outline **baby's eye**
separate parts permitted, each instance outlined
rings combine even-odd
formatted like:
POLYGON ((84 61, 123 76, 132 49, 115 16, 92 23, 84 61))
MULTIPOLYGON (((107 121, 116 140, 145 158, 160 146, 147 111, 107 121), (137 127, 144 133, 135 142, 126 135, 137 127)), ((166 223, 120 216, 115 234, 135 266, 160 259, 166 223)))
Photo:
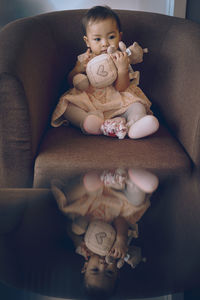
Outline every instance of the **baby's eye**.
POLYGON ((93 268, 91 269, 93 273, 97 273, 99 270, 99 269, 95 267, 96 268, 93 268))
POLYGON ((108 277, 112 277, 114 273, 114 272, 110 270, 106 270, 106 275, 107 273, 108 277))
POLYGON ((100 42, 100 38, 95 38, 94 40, 98 42, 99 40, 100 42))
POLYGON ((114 39, 115 37, 115 35, 112 35, 108 38, 110 39, 114 39))

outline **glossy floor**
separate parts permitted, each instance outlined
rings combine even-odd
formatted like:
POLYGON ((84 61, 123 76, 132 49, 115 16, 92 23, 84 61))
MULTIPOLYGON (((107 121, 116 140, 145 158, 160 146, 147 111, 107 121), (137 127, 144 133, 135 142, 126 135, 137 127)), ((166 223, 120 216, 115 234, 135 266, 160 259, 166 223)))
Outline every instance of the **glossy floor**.
MULTIPOLYGON (((71 178, 53 178, 49 183, 49 187, 28 189, 0 189, 0 289, 1 299, 8 300, 12 299, 41 300, 61 298, 70 299, 85 299, 86 291, 82 281, 86 275, 81 273, 85 261, 90 260, 95 255, 103 261, 103 269, 101 264, 94 268, 86 279, 88 283, 101 289, 96 289, 97 296, 104 287, 111 293, 111 299, 133 299, 144 298, 181 300, 185 291, 185 299, 198 299, 198 290, 195 295, 186 291, 197 289, 200 283, 200 264, 199 260, 200 246, 200 234, 199 173, 181 174, 166 173, 129 167, 125 169, 120 169, 89 172, 75 175, 71 178), (91 277, 94 273, 98 275, 100 286, 91 277), (107 275, 111 273, 112 281, 107 275), (119 268, 119 259, 122 268, 119 268)), ((87 263, 86 269, 90 271, 87 263)))

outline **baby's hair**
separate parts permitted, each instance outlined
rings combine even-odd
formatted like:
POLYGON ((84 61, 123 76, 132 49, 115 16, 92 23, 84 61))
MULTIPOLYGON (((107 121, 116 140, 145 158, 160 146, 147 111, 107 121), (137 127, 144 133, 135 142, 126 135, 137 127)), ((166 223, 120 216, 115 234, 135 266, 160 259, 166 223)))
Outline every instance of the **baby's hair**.
POLYGON ((118 16, 110 7, 106 6, 95 6, 90 9, 83 18, 82 21, 82 26, 84 35, 86 35, 86 33, 87 27, 89 22, 93 22, 103 20, 110 18, 116 21, 116 22, 119 32, 121 32, 121 25, 120 20, 118 16))
POLYGON ((104 286, 100 287, 94 286, 88 283, 86 278, 84 274, 82 277, 83 283, 83 287, 82 285, 85 295, 86 295, 88 300, 92 299, 101 300, 101 299, 108 300, 114 295, 116 294, 117 287, 119 283, 119 277, 118 275, 113 286, 104 286))
POLYGON ((100 300, 102 299, 107 300, 111 298, 111 295, 112 297, 114 293, 114 289, 110 289, 106 288, 106 289, 98 287, 92 286, 89 285, 85 283, 84 290, 88 300, 93 299, 100 300))

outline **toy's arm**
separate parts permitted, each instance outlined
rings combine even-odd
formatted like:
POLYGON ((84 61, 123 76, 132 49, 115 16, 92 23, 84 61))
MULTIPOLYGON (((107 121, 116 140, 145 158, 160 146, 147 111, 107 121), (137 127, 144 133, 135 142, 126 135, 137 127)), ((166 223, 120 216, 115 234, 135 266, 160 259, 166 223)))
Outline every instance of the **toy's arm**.
POLYGON ((84 257, 87 261, 88 259, 88 257, 91 256, 92 252, 87 248, 85 244, 84 237, 83 235, 77 235, 73 233, 72 229, 71 224, 68 224, 67 229, 68 236, 70 237, 73 242, 75 248, 75 252, 80 255, 84 257))
POLYGON ((83 236, 78 235, 74 234, 72 230, 71 223, 69 224, 67 224, 67 233, 69 237, 70 237, 73 242, 75 248, 76 248, 81 245, 81 244, 83 241, 83 236))

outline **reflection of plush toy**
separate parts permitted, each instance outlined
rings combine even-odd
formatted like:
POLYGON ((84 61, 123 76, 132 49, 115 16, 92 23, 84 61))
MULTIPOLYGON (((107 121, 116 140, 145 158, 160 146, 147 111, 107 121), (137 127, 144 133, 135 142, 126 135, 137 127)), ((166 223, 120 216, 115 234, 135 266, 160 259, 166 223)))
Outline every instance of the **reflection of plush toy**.
MULTIPOLYGON (((116 232, 112 225, 106 223, 99 220, 92 221, 87 228, 85 220, 84 221, 82 216, 81 219, 77 219, 72 225, 72 231, 76 234, 83 234, 85 230, 85 234, 84 239, 85 245, 77 246, 76 253, 84 256, 85 252, 85 247, 86 246, 88 250, 94 253, 105 257, 107 263, 110 264, 115 260, 109 253, 114 243, 116 236, 116 232)), ((119 259, 117 263, 117 267, 120 268, 123 266, 124 262, 127 262, 134 269, 141 261, 145 261, 141 254, 141 248, 134 246, 129 246, 128 251, 124 259, 119 259)), ((128 245, 129 245, 133 237, 136 238, 138 237, 138 228, 136 224, 129 232, 128 245)))
MULTIPOLYGON (((146 262, 146 258, 142 257, 141 248, 136 246, 129 246, 128 251, 124 259, 119 259, 117 263, 117 267, 118 269, 122 268, 125 262, 129 264, 132 268, 134 268, 141 262, 146 262)), ((106 261, 108 264, 112 264, 113 263, 115 259, 111 256, 106 256, 106 261)))
MULTIPOLYGON (((74 86, 78 89, 83 91, 87 89, 90 83, 94 87, 98 88, 102 88, 110 85, 116 80, 117 76, 117 70, 113 61, 109 54, 113 53, 117 50, 110 46, 108 49, 108 54, 102 54, 91 59, 88 63, 86 69, 86 74, 88 75, 82 74, 78 74, 74 76, 73 81, 74 86)), ((130 64, 135 64, 139 63, 143 61, 143 54, 149 51, 146 49, 142 49, 136 41, 131 46, 126 49, 125 43, 119 42, 119 47, 122 52, 126 51, 129 57, 130 64)), ((139 82, 139 72, 135 72, 134 73, 130 65, 129 69, 130 79, 134 79, 137 85, 139 82)), ((81 62, 82 57, 80 54, 79 59, 81 62)))
POLYGON ((127 253, 124 259, 125 260, 120 259, 117 264, 117 267, 120 268, 124 265, 124 262, 126 262, 133 268, 134 268, 141 262, 146 262, 146 258, 144 257, 142 257, 141 248, 136 246, 129 246, 128 252, 127 253))

